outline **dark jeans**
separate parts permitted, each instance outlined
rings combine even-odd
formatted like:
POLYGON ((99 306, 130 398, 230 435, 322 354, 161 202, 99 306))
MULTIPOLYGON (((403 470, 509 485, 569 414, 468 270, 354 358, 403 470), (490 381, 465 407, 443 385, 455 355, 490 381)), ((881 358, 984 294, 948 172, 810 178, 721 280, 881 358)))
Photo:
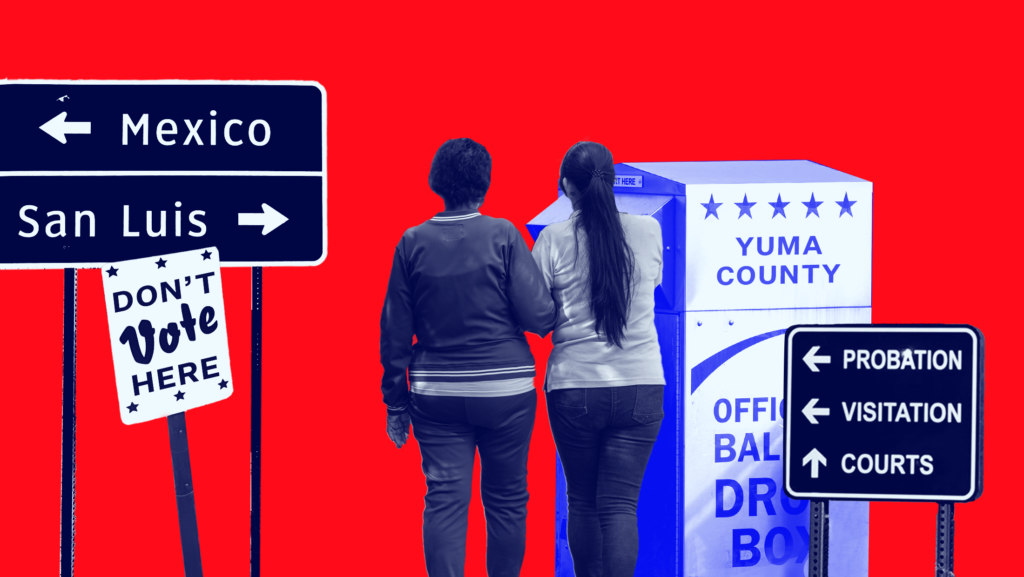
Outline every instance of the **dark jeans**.
POLYGON ((527 460, 537 404, 536 390, 517 395, 502 397, 456 397, 413 394, 411 404, 413 433, 419 444, 427 487, 423 523, 423 539, 427 572, 430 577, 462 577, 464 573, 467 525, 475 454, 479 448, 481 464, 481 496, 485 511, 487 536, 487 569, 489 577, 515 577, 519 576, 525 552, 527 503, 527 460))
POLYGON ((549 420, 567 483, 568 521, 568 539, 576 577, 633 577, 639 549, 636 511, 644 473, 664 416, 663 409, 664 385, 638 385, 634 386, 570 389, 557 389, 547 394, 549 420))

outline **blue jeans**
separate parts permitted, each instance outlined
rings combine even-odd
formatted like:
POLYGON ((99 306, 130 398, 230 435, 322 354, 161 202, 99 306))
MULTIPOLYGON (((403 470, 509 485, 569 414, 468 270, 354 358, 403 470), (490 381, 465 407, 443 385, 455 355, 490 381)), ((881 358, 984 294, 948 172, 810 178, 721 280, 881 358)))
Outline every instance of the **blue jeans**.
POLYGON ((423 538, 426 567, 429 577, 462 577, 464 573, 467 529, 475 456, 479 449, 481 465, 481 496, 486 518, 487 546, 486 564, 489 577, 518 577, 525 555, 527 503, 527 462, 537 403, 536 390, 504 397, 460 397, 411 394, 411 415, 414 435, 420 448, 427 489, 423 519, 423 538))
POLYGON ((557 389, 547 394, 549 420, 567 483, 568 523, 568 539, 576 577, 633 577, 639 548, 636 512, 643 476, 663 419, 664 385, 636 385, 634 386, 568 389, 557 389))

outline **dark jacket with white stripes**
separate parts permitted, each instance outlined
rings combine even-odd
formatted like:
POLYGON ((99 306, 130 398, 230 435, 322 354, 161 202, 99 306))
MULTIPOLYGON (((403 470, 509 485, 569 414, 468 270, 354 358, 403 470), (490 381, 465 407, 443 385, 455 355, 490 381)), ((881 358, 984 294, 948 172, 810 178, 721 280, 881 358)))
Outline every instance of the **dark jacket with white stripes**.
POLYGON ((404 233, 396 248, 381 318, 380 354, 383 367, 382 393, 390 415, 406 409, 410 395, 406 370, 415 388, 417 379, 464 383, 468 387, 535 376, 535 362, 524 335, 525 330, 544 336, 553 329, 556 319, 555 305, 543 277, 518 230, 508 221, 466 210, 444 212, 404 233))

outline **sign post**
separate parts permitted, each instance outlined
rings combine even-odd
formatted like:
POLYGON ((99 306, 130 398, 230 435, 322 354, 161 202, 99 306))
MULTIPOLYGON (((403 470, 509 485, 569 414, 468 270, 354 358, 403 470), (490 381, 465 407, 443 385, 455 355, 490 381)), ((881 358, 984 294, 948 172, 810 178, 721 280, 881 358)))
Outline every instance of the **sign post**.
POLYGON ((936 577, 954 577, 954 503, 939 503, 938 508, 936 534, 936 577))
MULTIPOLYGON (((786 419, 783 457, 785 494, 794 499, 812 499, 812 526, 818 527, 813 508, 823 502, 823 543, 827 544, 827 500, 930 501, 939 503, 936 537, 936 574, 942 577, 953 574, 953 503, 976 500, 982 494, 983 442, 984 339, 980 331, 968 325, 844 325, 822 326, 799 325, 787 329, 785 344, 786 419)), ((821 575, 827 575, 827 550, 824 564, 821 575)))
MULTIPOLYGON (((326 91, 314 81, 102 81, 0 80, 0 108, 17 113, 0 116, 0 235, 0 269, 65 269, 65 326, 62 438, 61 576, 70 577, 73 570, 75 417, 74 412, 74 293, 78 268, 104 268, 108 263, 216 246, 223 266, 253 267, 253 302, 261 291, 261 269, 265 266, 317 266, 326 258, 326 91)), ((253 348, 252 436, 251 575, 259 575, 260 439, 259 346, 253 348)), ((253 307, 254 323, 262 309, 253 307)))
POLYGON ((198 531, 198 527, 188 447, 185 413, 181 412, 167 417, 175 485, 176 500, 179 522, 179 528, 186 577, 202 577, 202 570, 198 531))
POLYGON ((260 573, 260 529, 261 515, 259 506, 261 494, 261 464, 262 382, 262 285, 263 267, 252 267, 251 332, 251 448, 251 508, 250 522, 251 548, 250 555, 251 577, 258 577, 260 573))
POLYGON ((77 316, 77 269, 67 267, 64 271, 62 402, 61 473, 61 526, 60 549, 60 577, 73 577, 74 559, 74 549, 76 446, 76 342, 77 316))
POLYGON ((829 524, 829 500, 811 500, 809 513, 810 533, 808 572, 808 577, 828 577, 829 524))
POLYGON ((184 564, 187 577, 202 577, 197 522, 184 411, 227 399, 233 391, 217 248, 204 249, 114 263, 104 270, 103 281, 121 418, 126 425, 167 417, 184 564))

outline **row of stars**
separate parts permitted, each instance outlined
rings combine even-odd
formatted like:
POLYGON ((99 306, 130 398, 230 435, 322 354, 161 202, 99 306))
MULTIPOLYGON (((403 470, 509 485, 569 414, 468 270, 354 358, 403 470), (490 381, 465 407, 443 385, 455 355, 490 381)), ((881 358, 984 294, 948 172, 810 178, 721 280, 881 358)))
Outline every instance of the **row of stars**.
MULTIPOLYGON (((108 270, 104 271, 108 274, 108 278, 116 276, 119 269, 112 266, 108 270)), ((154 262, 156 263, 158 269, 162 268, 166 268, 167 261, 163 257, 154 262)), ((203 256, 203 260, 208 260, 212 256, 211 252, 207 250, 200 254, 203 256)))
MULTIPOLYGON (((134 402, 126 407, 130 413, 137 412, 140 405, 134 402)), ((184 400, 185 392, 183 391, 178 391, 174 396, 178 402, 179 401, 184 400)), ((228 385, 228 381, 222 379, 222 381, 218 384, 221 389, 225 389, 228 385)))
MULTIPOLYGON (((786 219, 785 208, 791 202, 783 202, 779 193, 776 202, 766 203, 773 208, 772 219, 779 215, 786 219)), ((818 207, 826 201, 816 201, 812 192, 810 202, 800 202, 808 209, 804 218, 808 218, 812 214, 820 218, 818 207)), ((712 194, 708 203, 699 203, 706 209, 705 220, 712 215, 719 220, 717 209, 725 203, 716 203, 712 194)), ((848 200, 848 194, 844 193, 844 201, 835 201, 840 207, 839 217, 848 214, 853 218, 852 207, 857 201, 848 200)), ((752 219, 751 209, 757 202, 748 202, 746 193, 741 203, 735 203, 740 209, 739 218, 745 215, 752 219)))

